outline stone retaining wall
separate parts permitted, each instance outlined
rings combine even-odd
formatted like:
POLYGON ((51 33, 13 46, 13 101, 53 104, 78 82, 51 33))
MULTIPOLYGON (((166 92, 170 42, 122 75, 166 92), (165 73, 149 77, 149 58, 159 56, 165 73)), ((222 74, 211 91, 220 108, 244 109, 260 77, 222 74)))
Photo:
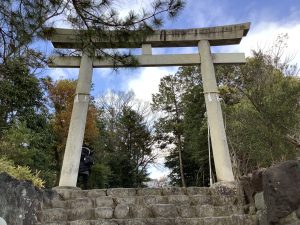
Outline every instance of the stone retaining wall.
POLYGON ((4 174, 0 174, 0 217, 4 218, 8 225, 124 225, 230 225, 234 224, 253 225, 258 224, 256 215, 245 214, 242 200, 238 194, 236 186, 216 185, 212 188, 201 188, 197 187, 181 188, 176 187, 155 189, 150 188, 138 189, 106 189, 86 190, 63 188, 54 188, 53 190, 43 191, 37 189, 30 183, 15 180, 4 174))
POLYGON ((0 174, 0 218, 4 218, 8 225, 138 225, 231 225, 235 224, 252 225, 300 225, 299 188, 299 162, 291 161, 261 172, 258 179, 254 178, 256 185, 261 183, 261 187, 257 188, 254 200, 245 205, 244 196, 239 193, 237 186, 219 183, 210 188, 201 188, 197 187, 181 188, 176 187, 155 189, 151 188, 137 189, 133 188, 82 190, 75 188, 55 188, 51 190, 38 190, 30 183, 16 180, 5 174, 0 174))
POLYGON ((59 194, 47 204, 44 204, 44 208, 39 213, 38 217, 40 224, 63 225, 73 225, 77 224, 92 225, 104 224, 107 225, 175 225, 209 225, 217 224, 228 225, 237 224, 254 225, 258 223, 255 215, 248 215, 244 213, 244 209, 236 192, 230 189, 219 186, 214 188, 201 188, 197 187, 183 188, 178 188, 174 187, 170 188, 154 189, 150 188, 138 189, 108 189, 90 190, 84 191, 80 190, 59 188, 55 189, 59 194))

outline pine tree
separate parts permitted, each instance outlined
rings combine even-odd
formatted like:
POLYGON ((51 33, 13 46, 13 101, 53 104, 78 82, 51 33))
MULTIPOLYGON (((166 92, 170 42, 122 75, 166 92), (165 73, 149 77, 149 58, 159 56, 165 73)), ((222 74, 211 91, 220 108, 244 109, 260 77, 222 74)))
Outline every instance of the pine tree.
POLYGON ((172 170, 170 176, 173 184, 184 186, 206 185, 209 178, 208 171, 207 129, 206 120, 204 116, 205 112, 205 107, 203 94, 202 83, 198 67, 181 67, 175 75, 171 75, 164 77, 161 81, 158 94, 153 95, 153 101, 152 106, 155 111, 162 111, 162 117, 157 121, 156 126, 157 139, 160 144, 161 148, 169 148, 170 150, 170 155, 166 157, 166 166, 172 170), (170 148, 171 143, 174 146, 170 148))
POLYGON ((134 101, 134 97, 132 93, 109 93, 100 102, 99 107, 101 111, 99 121, 101 123, 100 134, 100 140, 97 146, 100 149, 102 161, 108 167, 110 171, 108 178, 108 187, 143 187, 143 183, 149 180, 147 169, 150 163, 152 163, 154 159, 152 152, 153 139, 149 125, 144 114, 136 109, 134 101))

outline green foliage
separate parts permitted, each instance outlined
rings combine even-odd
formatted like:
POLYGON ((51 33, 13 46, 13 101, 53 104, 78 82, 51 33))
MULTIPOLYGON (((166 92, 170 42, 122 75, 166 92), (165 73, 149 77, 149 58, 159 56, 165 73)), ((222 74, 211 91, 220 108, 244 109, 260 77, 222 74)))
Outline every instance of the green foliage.
MULTIPOLYGON (((82 33, 78 32, 83 44, 80 50, 94 48, 93 53, 96 47, 92 40, 106 39, 113 48, 113 44, 112 40, 120 42, 127 42, 130 38, 140 43, 145 37, 153 32, 153 28, 157 28, 162 25, 166 15, 170 18, 175 17, 182 9, 184 5, 184 0, 155 0, 149 9, 143 9, 138 12, 131 10, 126 17, 120 17, 116 7, 116 0, 90 0, 80 1, 50 0, 28 0, 24 1, 18 0, 6 0, 0 2, 0 64, 4 64, 11 59, 22 58, 28 66, 34 69, 43 67, 47 64, 47 60, 43 53, 35 47, 31 46, 33 42, 40 39, 44 39, 52 33, 53 29, 46 29, 46 27, 53 27, 55 22, 52 21, 66 21, 77 30, 86 30, 89 32, 82 33)), ((114 63, 120 63, 136 65, 137 61, 131 54, 103 49, 97 49, 97 55, 106 58, 112 58, 114 63)))
POLYGON ((109 186, 109 178, 111 175, 111 169, 106 165, 102 163, 95 163, 95 165, 93 165, 91 170, 91 174, 89 178, 88 186, 94 188, 108 188, 109 186))
POLYGON ((207 135, 207 119, 204 112, 206 111, 204 101, 203 89, 201 85, 193 84, 186 93, 183 98, 184 104, 184 149, 183 160, 185 168, 187 184, 189 186, 209 186, 209 165, 207 135))
POLYGON ((162 77, 159 87, 159 93, 152 95, 152 106, 153 110, 158 111, 165 113, 159 120, 155 125, 157 131, 158 141, 162 143, 162 148, 169 146, 165 144, 166 141, 170 143, 175 144, 176 147, 172 149, 170 156, 166 158, 167 161, 166 166, 170 168, 175 168, 171 172, 170 176, 172 182, 180 182, 181 186, 185 187, 186 185, 184 173, 182 152, 183 150, 183 111, 182 94, 184 93, 184 89, 183 84, 180 79, 176 76, 169 75, 163 78, 162 77), (179 162, 174 164, 174 160, 179 162))
POLYGON ((299 132, 300 110, 299 100, 300 98, 300 83, 298 78, 286 74, 286 68, 295 68, 288 65, 277 66, 280 64, 277 58, 258 50, 258 52, 253 52, 254 56, 248 59, 246 64, 238 68, 232 68, 222 69, 225 77, 233 77, 238 78, 232 82, 223 82, 223 94, 226 103, 227 133, 232 153, 234 157, 238 176, 250 173, 255 169, 259 167, 267 167, 277 162, 284 160, 292 159, 299 155, 299 132), (236 99, 230 102, 225 99, 236 99))
POLYGON ((46 186, 52 186, 55 176, 53 153, 51 151, 53 143, 54 145, 53 135, 51 135, 51 130, 45 126, 38 132, 31 129, 27 126, 25 122, 15 122, 11 128, 5 131, 0 143, 0 154, 11 160, 18 165, 24 166, 29 168, 33 170, 40 170, 40 175, 46 182, 46 186))
POLYGON ((169 149, 170 155, 166 157, 166 166, 171 169, 170 177, 172 184, 184 186, 184 182, 188 186, 203 186, 208 185, 209 177, 207 139, 207 128, 205 115, 205 106, 201 79, 198 67, 181 67, 176 74, 167 76, 162 79, 159 88, 159 93, 153 95, 153 101, 152 106, 155 111, 163 111, 162 117, 155 124, 157 136, 157 140, 161 149, 169 149))
POLYGON ((15 178, 19 180, 31 181, 36 187, 43 188, 45 183, 39 176, 40 175, 39 173, 41 172, 36 172, 34 173, 30 170, 28 166, 15 166, 13 162, 4 157, 0 157, 0 173, 4 172, 15 178))
MULTIPOLYGON (((59 176, 59 172, 62 165, 63 157, 67 139, 69 128, 72 112, 77 81, 64 79, 62 80, 54 81, 48 77, 43 79, 43 83, 48 94, 49 102, 53 108, 52 120, 49 122, 55 138, 56 144, 53 149, 56 165, 56 179, 58 184, 59 176)), ((96 125, 96 120, 97 114, 95 106, 93 101, 90 101, 88 110, 84 136, 84 142, 91 145, 98 136, 99 131, 96 125)))
POLYGON ((32 122, 32 116, 37 110, 41 110, 43 105, 43 93, 39 84, 39 80, 32 74, 30 72, 28 67, 23 60, 15 60, 13 61, 8 61, 5 65, 0 63, 0 125, 1 129, 5 128, 11 124, 14 119, 24 120, 24 121, 32 122))
POLYGON ((1 26, 0 33, 0 64, 6 64, 6 62, 12 59, 21 58, 25 61, 27 66, 35 68, 44 65, 46 60, 44 58, 42 53, 38 51, 30 45, 33 41, 42 36, 43 27, 46 26, 46 23, 49 19, 62 13, 60 9, 62 1, 42 0, 43 1, 35 0, 28 0, 24 1, 16 0, 13 1, 9 0, 0 1, 0 22, 1 26))
POLYGON ((147 166, 153 161, 154 157, 151 150, 153 139, 148 124, 146 123, 146 119, 142 113, 133 109, 133 96, 131 93, 123 94, 110 93, 110 95, 103 98, 99 106, 101 110, 101 116, 99 120, 100 139, 98 145, 94 146, 95 150, 95 160, 105 165, 109 170, 107 187, 142 187, 144 182, 148 180, 147 166))
MULTIPOLYGON (((75 28, 83 28, 88 31, 82 37, 83 48, 96 50, 92 40, 103 39, 125 42, 131 38, 139 42, 152 33, 153 29, 162 25, 165 13, 172 19, 183 8, 184 2, 180 0, 156 0, 150 9, 144 10, 140 13, 131 11, 126 18, 121 18, 115 8, 114 1, 89 0, 85 1, 41 0, 9 1, 0 1, 0 130, 0 142, 1 152, 14 161, 31 168, 41 170, 41 174, 46 181, 46 185, 53 186, 53 176, 58 176, 66 137, 65 133, 72 103, 68 105, 69 111, 61 109, 61 114, 55 117, 51 128, 49 114, 43 98, 45 93, 34 73, 46 65, 47 61, 43 53, 37 49, 32 43, 51 35, 52 29, 45 29, 45 27, 51 27, 58 16, 63 17, 75 28)), ((134 111, 129 111, 123 118, 115 117, 120 130, 110 130, 103 136, 112 138, 109 147, 130 151, 121 157, 125 170, 133 171, 128 182, 124 171, 122 179, 130 185, 139 186, 147 179, 146 167, 153 157, 143 157, 150 152, 150 131, 146 129, 144 123, 134 111), (115 138, 123 132, 122 138, 126 138, 126 133, 121 130, 135 127, 131 133, 138 136, 125 142, 115 138), (127 169, 128 159, 132 161, 127 169)), ((97 49, 96 54, 104 58, 112 58, 115 63, 121 63, 133 65, 137 65, 137 61, 131 54, 103 49, 97 49)), ((91 104, 88 117, 86 133, 86 141, 96 146, 96 137, 98 133, 94 121, 97 111, 91 104)), ((104 175, 105 170, 108 174, 111 167, 101 161, 95 168, 95 174, 103 175, 99 186, 107 185, 108 180, 113 183, 112 174, 104 175)), ((58 107, 66 107, 65 102, 55 102, 52 97, 51 101, 56 103, 55 108, 58 112, 58 107)), ((111 157, 111 164, 118 153, 113 156, 109 153, 107 158, 111 157)), ((101 152, 108 147, 99 145, 98 148, 101 152)))

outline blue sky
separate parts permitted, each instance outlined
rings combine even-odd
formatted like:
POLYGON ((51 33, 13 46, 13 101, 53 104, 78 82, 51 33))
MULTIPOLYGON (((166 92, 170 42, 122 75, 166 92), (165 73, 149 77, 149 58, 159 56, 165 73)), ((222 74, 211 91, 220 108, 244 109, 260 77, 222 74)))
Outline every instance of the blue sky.
MULTIPOLYGON (((287 51, 290 55, 295 55, 294 63, 300 64, 300 4, 299 0, 287 0, 283 1, 277 0, 251 0, 246 1, 230 0, 208 0, 204 1, 198 0, 186 0, 186 6, 179 16, 172 20, 166 20, 163 29, 177 29, 196 28, 240 23, 247 22, 251 22, 251 28, 246 38, 243 39, 240 45, 234 46, 227 46, 211 50, 221 52, 245 52, 247 56, 251 56, 251 49, 256 49, 258 47, 268 48, 280 33, 288 33, 289 37, 288 42, 289 47, 287 51)), ((149 68, 127 69, 119 69, 118 72, 114 72, 110 69, 94 69, 93 80, 94 86, 93 95, 100 95, 108 90, 121 90, 126 91, 132 89, 138 97, 144 100, 151 100, 151 92, 157 92, 159 79, 165 75, 176 72, 177 67, 166 67, 164 68, 149 68)), ((117 0, 114 5, 123 15, 134 6, 136 10, 150 5, 151 0, 117 0)), ((67 78, 76 78, 78 73, 78 69, 50 69, 46 72, 56 79, 67 78)), ((197 49, 187 49, 183 48, 179 49, 161 50, 163 49, 154 50, 154 54, 164 53, 169 52, 188 53, 197 51, 197 49)), ((46 48, 47 52, 53 51, 52 46, 49 42, 46 48)))
MULTIPOLYGON (((251 22, 251 27, 247 36, 242 41, 240 45, 217 48, 212 49, 213 52, 245 52, 247 56, 251 56, 251 50, 260 47, 266 49, 271 46, 279 34, 287 33, 289 37, 287 42, 288 46, 286 50, 287 54, 295 57, 293 63, 300 65, 300 0, 208 0, 204 1, 200 0, 187 0, 185 8, 177 18, 172 20, 167 20, 162 29, 178 29, 197 28, 251 22)), ((147 101, 151 101, 151 94, 157 92, 160 78, 168 74, 172 74, 177 71, 177 67, 163 67, 158 68, 119 69, 118 72, 114 72, 110 69, 94 69, 93 78, 94 89, 92 94, 97 97, 109 90, 126 91, 133 90, 138 98, 147 101)), ((115 7, 120 10, 123 15, 134 6, 138 11, 142 6, 146 7, 150 5, 151 0, 116 0, 115 7)), ((55 79, 68 78, 77 78, 78 73, 78 69, 50 69, 45 72, 55 79)), ((172 49, 168 51, 161 50, 161 49, 154 51, 155 54, 170 52, 187 53, 195 52, 198 50, 189 48, 190 49, 172 49)), ((152 171, 152 177, 159 177, 164 172, 158 171, 152 171)), ((48 53, 53 50, 49 42, 44 48, 48 53)))

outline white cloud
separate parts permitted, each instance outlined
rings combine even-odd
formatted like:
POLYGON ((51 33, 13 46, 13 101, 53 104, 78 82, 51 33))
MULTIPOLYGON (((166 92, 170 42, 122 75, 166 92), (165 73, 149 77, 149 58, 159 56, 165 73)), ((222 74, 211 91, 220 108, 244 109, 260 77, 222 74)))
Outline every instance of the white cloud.
POLYGON ((170 170, 167 168, 163 166, 163 164, 160 166, 151 165, 148 169, 149 174, 150 172, 150 178, 153 179, 158 179, 168 176, 170 174, 170 170))
POLYGON ((63 68, 50 68, 52 69, 48 69, 48 71, 47 75, 50 76, 53 80, 70 79, 77 79, 78 74, 79 70, 77 69, 73 69, 67 68, 69 69, 63 68))
MULTIPOLYGON (((300 26, 300 22, 294 22, 290 21, 292 22, 288 24, 281 24, 273 22, 265 23, 261 23, 257 25, 253 24, 247 36, 243 38, 239 45, 222 47, 217 51, 224 52, 245 52, 246 56, 251 56, 251 51, 256 49, 261 48, 267 49, 271 47, 279 34, 283 34, 287 33, 289 38, 288 37, 287 43, 288 47, 285 52, 288 56, 291 55, 296 56, 292 62, 300 65, 300 47, 299 42, 300 26)), ((177 69, 173 67, 169 68, 157 68, 148 68, 142 69, 140 74, 135 78, 128 81, 127 88, 129 90, 133 90, 138 98, 147 101, 151 101, 152 94, 157 92, 160 79, 166 75, 175 73, 177 69)), ((185 51, 182 48, 181 52, 185 51)))
POLYGON ((291 21, 289 24, 281 24, 273 22, 274 23, 261 23, 250 29, 248 34, 242 41, 239 45, 235 47, 237 49, 242 52, 245 52, 247 56, 251 56, 251 50, 256 50, 260 48, 267 50, 273 45, 278 35, 283 34, 288 34, 287 46, 288 46, 285 52, 287 56, 294 55, 295 57, 292 63, 296 63, 300 66, 300 47, 299 43, 300 25, 300 21, 294 22, 291 21))
POLYGON ((132 10, 133 10, 138 13, 140 13, 144 7, 144 9, 148 9, 150 6, 152 1, 148 0, 118 0, 113 3, 113 7, 117 9, 120 16, 121 17, 125 17, 127 16, 129 11, 132 10))
POLYGON ((150 102, 152 98, 152 94, 158 92, 159 84, 161 78, 166 75, 175 73, 177 71, 177 67, 162 68, 148 67, 150 68, 145 68, 141 70, 141 72, 138 76, 138 77, 128 81, 127 88, 129 90, 133 90, 135 94, 138 99, 150 102))

